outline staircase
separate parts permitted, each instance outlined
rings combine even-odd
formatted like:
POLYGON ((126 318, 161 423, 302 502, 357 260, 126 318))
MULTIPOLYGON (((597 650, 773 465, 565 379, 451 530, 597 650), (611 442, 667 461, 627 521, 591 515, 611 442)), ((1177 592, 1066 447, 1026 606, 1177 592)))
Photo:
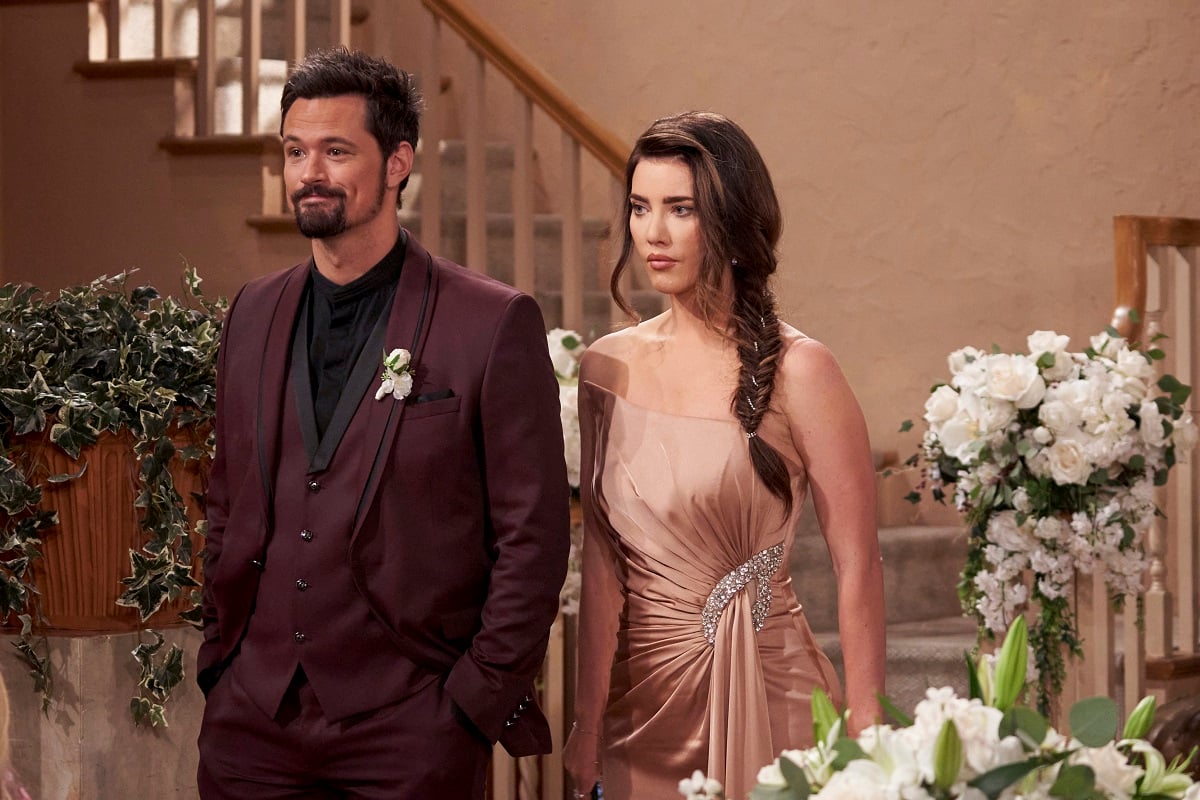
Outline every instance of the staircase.
MULTIPOLYGON (((909 714, 930 687, 952 686, 961 697, 968 696, 964 654, 975 648, 975 624, 962 614, 955 587, 966 556, 966 533, 953 510, 927 502, 913 507, 901 498, 909 491, 908 474, 901 472, 879 477, 880 526, 878 532, 884 572, 887 637, 886 695, 899 708, 909 714)), ((842 653, 837 631, 837 582, 827 548, 810 502, 803 513, 790 564, 793 586, 816 638, 833 662, 840 676, 843 672, 842 653)))
MULTIPOLYGON (((246 169, 246 177, 259 176, 262 183, 260 201, 247 208, 245 221, 259 234, 266 253, 282 248, 302 254, 279 174, 279 97, 286 77, 288 45, 282 32, 295 23, 295 8, 278 0, 259 0, 261 7, 254 17, 243 0, 222 0, 211 7, 212 98, 209 104, 203 96, 204 59, 194 57, 207 29, 197 21, 206 13, 198 0, 127 0, 118 7, 90 4, 90 60, 76 65, 77 72, 96 81, 152 75, 174 78, 175 133, 158 144, 175 158, 210 163, 213 158, 258 157, 259 163, 246 169), (250 70, 239 53, 257 49, 261 56, 250 70), (255 44, 243 34, 246 28, 261 29, 255 44), (171 53, 173 58, 153 57, 156 51, 171 53), (165 23, 161 20, 165 9, 172 9, 165 23)), ((564 226, 564 214, 553 210, 536 150, 530 175, 518 178, 514 143, 503 141, 479 142, 485 164, 478 170, 483 187, 472 187, 471 150, 476 129, 468 126, 467 139, 439 138, 439 131, 452 134, 453 121, 470 115, 469 110, 459 110, 454 77, 443 75, 432 89, 427 78, 426 129, 433 134, 421 142, 400 221, 435 252, 531 292, 541 304, 549 327, 576 327, 589 341, 612 329, 617 315, 608 293, 607 216, 585 215, 576 201, 577 222, 564 226), (514 210, 515 186, 527 181, 534 212, 522 221, 514 210), (572 277, 566 245, 574 237, 578 242, 579 271, 572 277), (518 257, 517 232, 528 227, 527 257, 518 257), (532 274, 514 268, 515 260, 532 259, 532 274), (563 299, 583 298, 578 308, 563 299), (468 222, 478 214, 483 225, 468 222), (437 224, 423 223, 432 213, 437 224), (433 182, 432 191, 420 187, 433 182)), ((329 44, 337 3, 309 3, 304 41, 329 44)), ((635 284, 626 289, 635 307, 647 317, 662 310, 661 297, 635 284)), ((249 276, 287 265, 297 258, 255 265, 249 276)), ((369 17, 350 3, 350 21, 362 25, 369 17)), ((228 293, 238 286, 221 286, 228 293)))

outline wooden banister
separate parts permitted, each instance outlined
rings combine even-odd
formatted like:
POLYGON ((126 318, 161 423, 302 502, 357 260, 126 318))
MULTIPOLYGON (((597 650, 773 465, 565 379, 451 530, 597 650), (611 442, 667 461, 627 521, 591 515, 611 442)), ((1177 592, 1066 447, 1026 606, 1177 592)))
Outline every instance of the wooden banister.
POLYGON ((1147 278, 1146 247, 1151 246, 1170 246, 1175 247, 1200 246, 1200 219, 1122 215, 1114 218, 1115 303, 1112 324, 1127 340, 1136 341, 1141 335, 1146 309, 1147 278))
MULTIPOLYGON (((1124 690, 1126 711, 1148 690, 1162 703, 1193 693, 1200 680, 1200 638, 1197 634, 1197 621, 1200 617, 1200 529, 1197 525, 1196 497, 1200 496, 1200 480, 1189 458, 1180 457, 1158 501, 1166 515, 1149 530, 1145 545, 1149 565, 1136 616, 1126 610, 1123 626, 1124 690)), ((1112 324, 1126 339, 1144 345, 1162 335, 1169 337, 1162 368, 1186 384, 1195 384, 1200 369, 1195 347, 1200 328, 1196 312, 1197 282, 1200 271, 1200 219, 1126 215, 1114 217, 1115 300, 1112 324)), ((1084 633, 1085 661, 1095 687, 1113 689, 1112 677, 1103 673, 1114 652, 1108 641, 1097 647, 1084 633)), ((1112 614, 1102 596, 1093 597, 1090 609, 1079 608, 1102 623, 1112 614)))
POLYGON ((481 54, 615 176, 622 178, 628 148, 614 135, 590 117, 505 40, 499 32, 477 14, 456 0, 422 0, 423 4, 436 16, 452 28, 474 49, 481 54))

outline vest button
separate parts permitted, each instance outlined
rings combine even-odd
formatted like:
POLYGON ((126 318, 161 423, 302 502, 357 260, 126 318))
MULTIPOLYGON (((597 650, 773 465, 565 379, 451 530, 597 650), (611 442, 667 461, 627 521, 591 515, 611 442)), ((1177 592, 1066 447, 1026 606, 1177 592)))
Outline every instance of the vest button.
POLYGON ((295 583, 296 588, 300 591, 305 591, 309 586, 308 582, 304 579, 297 579, 295 583))
POLYGON ((312 541, 314 535, 312 531, 308 529, 303 529, 300 533, 300 537, 307 542, 312 541))
POLYGON ((306 639, 305 633, 300 632, 295 632, 294 638, 297 643, 304 643, 306 639))
POLYGON ((321 485, 319 481, 314 478, 307 483, 307 487, 309 491, 313 492, 317 492, 321 489, 321 485))

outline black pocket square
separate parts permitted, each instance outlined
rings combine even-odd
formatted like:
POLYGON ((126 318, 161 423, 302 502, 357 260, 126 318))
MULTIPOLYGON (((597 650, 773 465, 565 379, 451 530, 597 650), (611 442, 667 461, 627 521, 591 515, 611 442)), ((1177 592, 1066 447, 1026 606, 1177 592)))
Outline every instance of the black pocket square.
POLYGON ((445 399, 453 397, 454 393, 452 389, 448 389, 439 390, 418 395, 411 402, 412 405, 417 405, 445 399))

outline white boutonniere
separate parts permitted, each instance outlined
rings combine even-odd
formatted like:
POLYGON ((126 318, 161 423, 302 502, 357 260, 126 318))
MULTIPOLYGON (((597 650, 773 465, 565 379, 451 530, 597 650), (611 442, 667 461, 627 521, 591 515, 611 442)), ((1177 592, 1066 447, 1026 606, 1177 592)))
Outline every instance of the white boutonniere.
POLYGON ((390 393, 397 401, 405 398, 411 393, 413 382, 413 371, 411 363, 411 354, 406 349, 398 348, 386 353, 383 360, 383 370, 381 376, 381 384, 375 395, 375 400, 381 400, 390 393))

